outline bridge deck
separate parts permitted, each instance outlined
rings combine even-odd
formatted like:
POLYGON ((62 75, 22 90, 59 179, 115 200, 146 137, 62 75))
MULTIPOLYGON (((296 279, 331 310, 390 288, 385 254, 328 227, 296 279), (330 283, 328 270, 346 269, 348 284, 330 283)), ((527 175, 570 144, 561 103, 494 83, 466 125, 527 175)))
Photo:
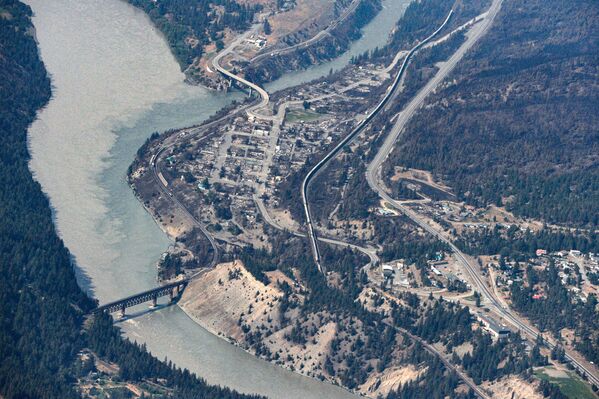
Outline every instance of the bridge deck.
POLYGON ((180 289, 184 288, 188 283, 188 279, 185 279, 177 282, 171 283, 135 294, 100 306, 95 309, 93 313, 100 313, 105 311, 112 312, 120 310, 124 307, 126 308, 133 306, 164 296, 169 295, 175 288, 180 289))

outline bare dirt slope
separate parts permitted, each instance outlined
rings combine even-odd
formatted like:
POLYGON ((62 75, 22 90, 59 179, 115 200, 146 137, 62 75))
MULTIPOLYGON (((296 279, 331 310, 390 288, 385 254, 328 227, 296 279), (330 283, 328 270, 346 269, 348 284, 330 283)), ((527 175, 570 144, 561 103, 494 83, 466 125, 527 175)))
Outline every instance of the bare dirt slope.
POLYGON ((274 285, 265 285, 253 277, 243 266, 240 262, 233 262, 219 265, 201 277, 192 281, 185 291, 179 303, 181 308, 204 327, 214 333, 225 336, 239 342, 243 341, 243 332, 239 321, 242 316, 246 324, 254 325, 272 325, 272 317, 278 318, 278 301, 282 294, 274 285), (267 321, 271 317, 271 322, 267 321))
POLYGON ((513 376, 507 376, 491 383, 486 382, 486 383, 482 385, 493 393, 492 397, 498 399, 542 399, 543 395, 538 392, 538 383, 534 383, 526 381, 519 377, 513 376))
POLYGON ((277 14, 269 20, 272 27, 272 33, 268 39, 269 43, 273 44, 280 40, 288 35, 297 34, 301 39, 305 39, 326 27, 327 23, 335 19, 333 2, 322 0, 298 0, 296 5, 292 10, 277 14))
MULTIPOLYGON (((219 265, 191 282, 184 292, 178 305, 195 321, 213 333, 234 342, 249 352, 291 370, 312 377, 340 383, 339 376, 346 372, 345 358, 351 355, 357 337, 364 339, 361 322, 348 320, 355 328, 355 334, 351 336, 340 330, 337 318, 326 312, 300 312, 299 304, 304 302, 305 288, 279 271, 266 272, 266 283, 256 279, 239 261, 219 265), (336 350, 332 350, 334 340, 337 340, 336 350)), ((405 383, 415 379, 425 370, 412 365, 393 362, 383 371, 373 371, 367 380, 360 386, 356 386, 355 390, 369 397, 376 397, 380 394, 385 395, 405 383)), ((394 351, 392 358, 401 359, 405 353, 401 351, 394 351)), ((365 302, 372 299, 365 294, 365 302)), ((400 343, 399 348, 405 347, 400 343)))

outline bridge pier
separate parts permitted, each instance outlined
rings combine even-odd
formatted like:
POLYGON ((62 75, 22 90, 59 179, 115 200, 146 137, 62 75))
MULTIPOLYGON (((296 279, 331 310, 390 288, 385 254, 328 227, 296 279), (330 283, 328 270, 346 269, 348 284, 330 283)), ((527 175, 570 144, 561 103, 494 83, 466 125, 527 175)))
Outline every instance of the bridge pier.
POLYGON ((181 291, 180 285, 175 285, 174 287, 170 289, 169 294, 170 299, 170 303, 173 303, 179 296, 182 290, 181 291))
POLYGON ((170 299, 170 303, 175 303, 177 299, 181 294, 188 282, 186 279, 179 281, 175 282, 159 287, 148 290, 128 297, 100 306, 94 310, 94 313, 108 312, 107 313, 119 312, 121 319, 125 317, 127 307, 137 306, 138 305, 147 302, 151 303, 150 308, 156 308, 158 298, 169 295, 170 299))

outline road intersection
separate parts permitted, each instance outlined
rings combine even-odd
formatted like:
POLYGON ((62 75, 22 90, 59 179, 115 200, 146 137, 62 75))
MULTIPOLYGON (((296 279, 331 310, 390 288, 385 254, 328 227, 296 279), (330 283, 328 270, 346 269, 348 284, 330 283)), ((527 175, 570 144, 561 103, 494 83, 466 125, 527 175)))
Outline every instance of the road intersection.
MULTIPOLYGON (((467 52, 481 39, 491 26, 501 7, 502 0, 493 0, 488 12, 471 21, 465 41, 447 61, 441 64, 436 74, 416 95, 397 116, 395 123, 373 160, 367 167, 366 175, 369 185, 383 199, 426 231, 447 244, 470 277, 477 291, 482 294, 484 302, 495 313, 518 330, 532 343, 540 333, 525 320, 510 310, 505 303, 500 301, 481 275, 480 269, 467 258, 444 233, 431 225, 420 215, 390 196, 380 178, 380 168, 404 130, 407 123, 421 107, 425 100, 454 69, 467 52)), ((294 235, 309 237, 316 265, 323 272, 318 245, 319 241, 342 246, 349 246, 362 252, 369 256, 370 264, 378 264, 379 260, 374 249, 366 248, 331 238, 317 237, 311 216, 308 195, 309 184, 327 164, 331 160, 364 129, 395 94, 399 87, 405 71, 413 54, 432 40, 445 26, 451 17, 451 11, 443 24, 431 35, 408 52, 403 52, 395 58, 394 63, 406 55, 397 75, 383 99, 357 127, 328 153, 311 169, 302 182, 301 193, 306 218, 307 234, 280 225, 270 217, 268 211, 258 195, 253 197, 265 221, 273 227, 290 231, 294 235)), ((268 108, 270 99, 266 90, 220 66, 221 60, 250 35, 257 32, 261 25, 256 24, 247 32, 239 37, 224 50, 215 56, 212 61, 214 69, 226 76, 250 88, 259 94, 260 101, 237 109, 235 113, 245 111, 250 118, 259 118, 275 121, 280 115, 266 115, 262 113, 268 108)), ((169 197, 202 231, 208 238, 214 249, 213 265, 219 261, 218 245, 203 225, 176 197, 166 184, 160 178, 160 159, 165 150, 175 145, 179 139, 177 135, 171 135, 165 139, 152 159, 151 165, 156 182, 163 193, 169 197)), ((572 351, 566 351, 566 358, 595 385, 599 385, 599 378, 593 366, 572 351)), ((231 116, 230 114, 225 117, 191 131, 193 135, 203 134, 207 137, 213 133, 207 133, 210 126, 231 116)), ((551 349, 554 344, 550 341, 545 341, 551 349)), ((485 396, 475 389, 480 396, 485 396)))

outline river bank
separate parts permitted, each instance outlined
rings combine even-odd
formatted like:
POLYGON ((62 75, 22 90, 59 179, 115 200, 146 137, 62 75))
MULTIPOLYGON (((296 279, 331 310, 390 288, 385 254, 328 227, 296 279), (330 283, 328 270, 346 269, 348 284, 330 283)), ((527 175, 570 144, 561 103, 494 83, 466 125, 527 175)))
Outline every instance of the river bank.
MULTIPOLYGON (((126 170, 136 151, 152 132, 199 123, 231 101, 236 96, 215 94, 201 88, 187 86, 160 34, 153 28, 142 13, 119 1, 53 1, 30 0, 43 60, 52 76, 55 95, 30 130, 29 145, 32 152, 31 168, 55 208, 55 222, 61 237, 69 248, 81 272, 81 282, 101 303, 154 287, 156 283, 155 263, 170 242, 133 196, 125 180, 126 170)), ((167 357, 181 367, 187 368, 215 384, 226 385, 244 392, 264 393, 272 397, 321 397, 342 398, 350 395, 338 388, 294 374, 255 358, 199 327, 176 306, 149 313, 141 307, 134 312, 140 317, 124 320, 119 324, 128 337, 147 344, 149 350, 160 358, 167 357)), ((288 84, 294 83, 294 76, 308 80, 307 71, 289 77, 288 84)))
MULTIPOLYGON (((292 279, 279 270, 265 273, 267 281, 258 281, 239 260, 220 264, 190 282, 178 304, 192 319, 212 333, 221 337, 254 355, 299 374, 341 386, 347 383, 341 372, 335 375, 332 370, 341 370, 341 364, 332 360, 341 353, 350 356, 350 346, 336 344, 336 339, 343 335, 343 328, 339 325, 350 320, 341 321, 328 311, 311 313, 306 319, 300 306, 289 306, 289 303, 301 304, 307 300, 306 291, 296 285, 292 279), (297 335, 302 336, 308 330, 309 339, 298 339, 297 335)), ((416 379, 424 371, 412 365, 394 365, 381 370, 372 370, 364 383, 354 387, 350 392, 372 398, 384 397, 404 384, 416 379)), ((372 291, 362 294, 363 301, 367 303, 372 291)), ((396 352, 394 356, 405 356, 405 352, 396 352)))

